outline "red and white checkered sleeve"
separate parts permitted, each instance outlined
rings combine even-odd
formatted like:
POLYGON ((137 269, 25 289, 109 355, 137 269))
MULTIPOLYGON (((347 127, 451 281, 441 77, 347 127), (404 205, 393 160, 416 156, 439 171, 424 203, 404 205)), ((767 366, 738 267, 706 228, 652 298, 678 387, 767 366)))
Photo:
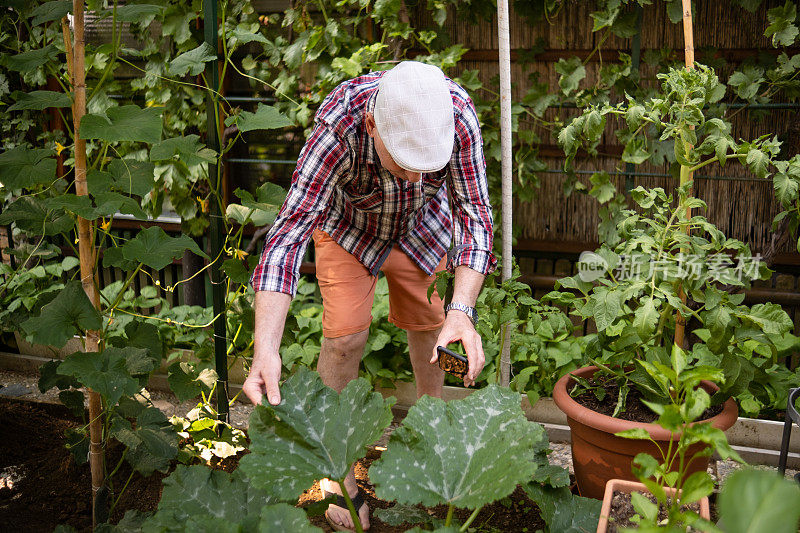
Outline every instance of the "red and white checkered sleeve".
POLYGON ((331 196, 336 183, 351 167, 351 154, 345 142, 341 139, 325 124, 318 122, 300 154, 289 191, 274 224, 266 236, 262 254, 250 280, 255 291, 270 291, 295 295, 300 266, 311 234, 327 213, 331 196))
POLYGON ((455 254, 448 268, 464 265, 484 274, 492 273, 498 264, 492 251, 493 239, 493 226, 492 207, 490 203, 486 170, 480 124, 472 101, 467 98, 460 114, 456 115, 455 125, 456 147, 451 161, 448 185, 453 193, 454 210, 452 214, 453 222, 454 242, 458 250, 455 254))

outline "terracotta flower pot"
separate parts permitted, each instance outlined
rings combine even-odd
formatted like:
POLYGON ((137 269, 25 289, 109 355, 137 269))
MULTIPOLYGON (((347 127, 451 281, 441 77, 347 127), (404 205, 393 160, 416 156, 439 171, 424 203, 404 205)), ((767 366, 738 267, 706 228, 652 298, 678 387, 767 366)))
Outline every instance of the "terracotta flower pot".
MULTIPOLYGON (((602 507, 597 529, 597 533, 606 533, 610 514, 613 496, 615 492, 625 493, 629 493, 637 491, 649 493, 647 487, 641 483, 627 480, 617 479, 610 479, 606 485, 604 494, 602 507)), ((700 506, 700 516, 706 520, 710 520, 710 510, 708 497, 704 497, 698 502, 700 506)), ((665 486, 665 491, 668 496, 673 496, 676 490, 665 486)))
MULTIPOLYGON (((627 439, 615 436, 617 432, 635 428, 644 428, 664 450, 670 439, 670 433, 656 424, 633 422, 607 416, 591 410, 579 404, 567 393, 574 382, 568 373, 555 384, 553 398, 559 409, 566 414, 571 431, 572 458, 579 492, 583 496, 602 499, 607 481, 611 479, 623 479, 635 481, 631 468, 634 457, 639 453, 646 452, 661 460, 658 448, 651 441, 627 439)), ((733 398, 724 402, 722 412, 708 420, 715 427, 724 431, 731 427, 738 418, 738 408, 733 398)), ((699 457, 690 463, 687 475, 707 469, 709 457, 699 457)), ((591 366, 579 369, 571 374, 588 379, 597 371, 597 367, 591 366)), ((689 449, 689 457, 703 449, 704 444, 697 444, 689 449)), ((715 391, 715 385, 705 381, 702 385, 709 392, 715 391)), ((679 435, 672 435, 673 440, 678 440, 679 435)))

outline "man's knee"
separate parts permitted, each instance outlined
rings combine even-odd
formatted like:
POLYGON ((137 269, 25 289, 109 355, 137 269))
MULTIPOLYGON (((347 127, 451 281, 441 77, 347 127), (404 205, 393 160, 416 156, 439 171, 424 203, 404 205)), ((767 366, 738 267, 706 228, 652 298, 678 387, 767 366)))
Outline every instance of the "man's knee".
POLYGON ((325 349, 330 355, 335 357, 349 360, 354 358, 361 359, 368 337, 368 330, 333 338, 325 338, 324 343, 325 349))

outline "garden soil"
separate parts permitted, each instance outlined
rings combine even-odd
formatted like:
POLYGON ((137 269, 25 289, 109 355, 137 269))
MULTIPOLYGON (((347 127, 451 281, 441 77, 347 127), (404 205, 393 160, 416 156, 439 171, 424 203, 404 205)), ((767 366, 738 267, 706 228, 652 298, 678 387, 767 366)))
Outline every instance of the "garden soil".
MULTIPOLYGON (((91 531, 90 491, 91 477, 88 463, 78 466, 65 446, 64 430, 82 425, 64 406, 21 401, 0 398, 0 512, 0 530, 19 532, 51 532, 59 524, 67 524, 80 531, 91 531)), ((135 473, 115 511, 112 521, 119 520, 127 509, 154 510, 160 498, 162 474, 156 473, 147 479, 135 473)), ((127 464, 123 465, 113 478, 114 485, 121 488, 131 472, 127 464)), ((121 454, 121 446, 112 446, 107 456, 107 464, 115 465, 121 454)))
MULTIPOLYGON (((64 430, 82 425, 64 406, 0 398, 0 531, 27 532, 51 532, 59 524, 67 524, 82 532, 91 532, 90 494, 91 478, 88 464, 77 465, 65 445, 64 430)), ((473 521, 473 527, 486 532, 530 532, 545 528, 538 509, 519 487, 511 496, 484 508, 473 521)), ((134 509, 145 512, 156 510, 160 498, 162 482, 165 475, 158 472, 146 479, 135 473, 113 514, 112 522, 116 523, 127 510, 134 509)), ((367 475, 368 467, 378 454, 372 453, 368 457, 358 462, 356 468, 357 481, 367 494, 366 500, 371 509, 389 507, 393 504, 376 499, 367 475)), ((414 525, 390 526, 371 516, 371 533, 396 533, 405 531, 414 525)), ((301 496, 299 505, 304 506, 323 499, 318 483, 301 496)), ((123 486, 130 473, 127 464, 123 464, 112 480, 116 487, 123 486)), ((117 444, 108 451, 107 464, 115 465, 123 449, 117 444)), ((332 531, 323 516, 314 516, 310 521, 327 532, 332 531)), ((448 507, 440 506, 427 510, 433 516, 444 519, 448 507)), ((238 459, 226 460, 216 467, 229 471, 236 469, 238 459)), ((456 510, 455 517, 462 522, 471 514, 468 510, 456 510)))

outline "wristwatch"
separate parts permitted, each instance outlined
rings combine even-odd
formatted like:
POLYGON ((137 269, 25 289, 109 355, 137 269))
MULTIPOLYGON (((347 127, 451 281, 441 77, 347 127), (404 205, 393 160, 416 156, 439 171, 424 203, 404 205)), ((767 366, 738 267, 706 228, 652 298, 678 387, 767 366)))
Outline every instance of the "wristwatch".
POLYGON ((445 314, 451 310, 456 310, 464 312, 471 320, 473 323, 473 325, 477 325, 477 319, 478 321, 477 313, 475 308, 461 303, 456 302, 452 302, 445 307, 445 314))

